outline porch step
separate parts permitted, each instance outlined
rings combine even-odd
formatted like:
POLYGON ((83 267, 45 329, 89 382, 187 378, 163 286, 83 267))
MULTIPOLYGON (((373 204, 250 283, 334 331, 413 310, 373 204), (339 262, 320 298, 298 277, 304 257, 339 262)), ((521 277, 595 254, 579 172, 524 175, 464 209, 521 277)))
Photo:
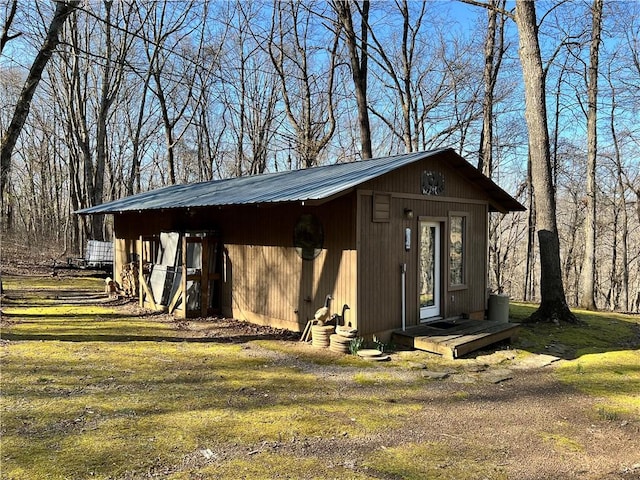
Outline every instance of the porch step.
POLYGON ((447 358, 454 359, 492 344, 508 339, 512 341, 516 339, 521 325, 509 323, 480 320, 473 320, 465 319, 446 322, 441 322, 431 325, 427 324, 408 328, 404 331, 398 330, 393 332, 392 341, 397 344, 442 355, 447 358))

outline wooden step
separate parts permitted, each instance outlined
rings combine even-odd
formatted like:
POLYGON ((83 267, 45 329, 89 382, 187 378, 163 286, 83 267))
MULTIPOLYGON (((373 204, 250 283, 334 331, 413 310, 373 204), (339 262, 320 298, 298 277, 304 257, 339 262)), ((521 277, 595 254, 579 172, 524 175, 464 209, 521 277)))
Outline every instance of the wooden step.
POLYGON ((520 326, 516 324, 481 320, 471 320, 466 319, 455 321, 450 328, 437 328, 428 324, 408 328, 404 331, 398 330, 393 332, 393 342, 408 347, 440 354, 448 358, 458 358, 471 352, 501 341, 508 339, 514 340, 517 336, 520 326))

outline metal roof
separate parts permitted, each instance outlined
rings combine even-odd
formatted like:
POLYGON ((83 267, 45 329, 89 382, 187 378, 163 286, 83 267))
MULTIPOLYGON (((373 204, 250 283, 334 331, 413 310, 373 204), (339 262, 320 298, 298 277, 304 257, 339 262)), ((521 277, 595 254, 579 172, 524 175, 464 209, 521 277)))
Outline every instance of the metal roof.
POLYGON ((406 165, 431 157, 442 156, 444 162, 487 192, 493 207, 501 211, 522 211, 524 207, 450 148, 430 151, 411 153, 373 159, 350 162, 275 173, 241 177, 190 184, 174 185, 138 194, 77 211, 78 214, 106 214, 135 211, 174 209, 215 206, 294 202, 322 201, 348 192, 357 186, 406 165))

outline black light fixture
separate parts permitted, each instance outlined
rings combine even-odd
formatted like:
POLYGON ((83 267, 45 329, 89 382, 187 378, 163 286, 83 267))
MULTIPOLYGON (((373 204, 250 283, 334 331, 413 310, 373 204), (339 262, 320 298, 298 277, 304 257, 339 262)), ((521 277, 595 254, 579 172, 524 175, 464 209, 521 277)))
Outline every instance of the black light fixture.
POLYGON ((413 217, 413 210, 405 207, 404 210, 404 215, 406 219, 412 219, 413 217))

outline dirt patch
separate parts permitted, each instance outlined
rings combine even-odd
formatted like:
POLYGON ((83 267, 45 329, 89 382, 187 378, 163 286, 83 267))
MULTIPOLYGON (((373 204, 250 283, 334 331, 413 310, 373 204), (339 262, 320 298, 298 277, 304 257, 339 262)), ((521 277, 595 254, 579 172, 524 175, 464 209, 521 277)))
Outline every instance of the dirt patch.
POLYGON ((2 240, 2 247, 0 250, 1 270, 3 275, 48 275, 52 274, 62 266, 61 273, 67 272, 72 275, 82 274, 82 272, 69 272, 67 268, 67 257, 78 257, 78 255, 64 252, 59 246, 50 243, 38 245, 25 245, 23 239, 19 238, 14 238, 4 233, 2 240))

